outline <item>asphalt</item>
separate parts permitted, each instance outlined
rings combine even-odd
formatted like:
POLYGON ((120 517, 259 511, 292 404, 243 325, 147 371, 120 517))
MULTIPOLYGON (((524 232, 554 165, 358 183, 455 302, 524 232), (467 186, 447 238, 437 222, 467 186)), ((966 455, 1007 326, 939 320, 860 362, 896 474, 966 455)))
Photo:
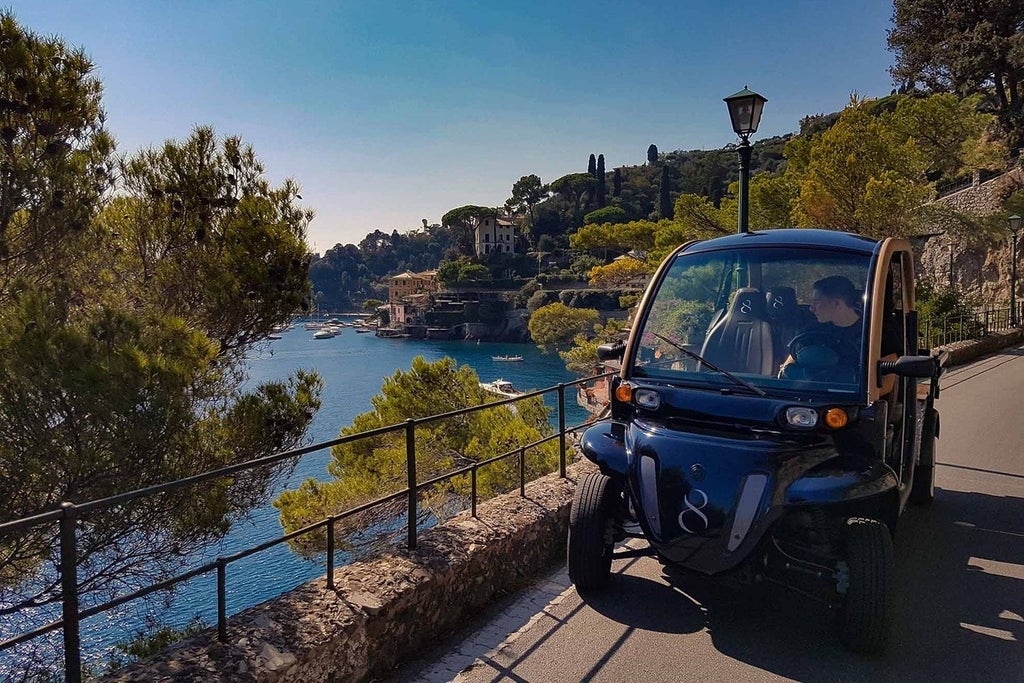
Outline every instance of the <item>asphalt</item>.
POLYGON ((1024 351, 1023 347, 1004 351, 950 371, 944 379, 938 407, 941 415, 936 498, 931 506, 907 508, 896 534, 897 596, 894 636, 885 654, 868 658, 845 651, 834 636, 828 614, 817 604, 783 588, 759 586, 735 590, 673 572, 651 558, 616 561, 610 586, 598 596, 579 597, 561 566, 530 589, 496 604, 447 642, 396 672, 391 681, 458 681, 462 683, 505 681, 688 681, 740 683, 750 681, 1024 681, 1024 390, 1024 351))

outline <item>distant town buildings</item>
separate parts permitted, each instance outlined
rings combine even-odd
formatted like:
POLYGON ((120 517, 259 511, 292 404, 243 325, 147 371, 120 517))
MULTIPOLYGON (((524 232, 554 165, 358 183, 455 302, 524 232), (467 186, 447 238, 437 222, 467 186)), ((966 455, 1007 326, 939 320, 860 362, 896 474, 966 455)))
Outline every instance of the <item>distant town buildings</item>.
POLYGON ((435 271, 426 271, 418 273, 407 271, 386 279, 389 290, 389 302, 395 301, 403 297, 420 293, 433 293, 439 290, 435 271))
POLYGON ((515 253, 515 224, 505 218, 495 217, 485 217, 478 220, 474 228, 474 235, 475 253, 477 257, 492 253, 515 253))
POLYGON ((395 324, 415 324, 422 323, 425 312, 431 308, 431 295, 438 291, 438 283, 435 271, 426 271, 418 273, 407 271, 386 279, 389 291, 388 309, 391 322, 395 324))

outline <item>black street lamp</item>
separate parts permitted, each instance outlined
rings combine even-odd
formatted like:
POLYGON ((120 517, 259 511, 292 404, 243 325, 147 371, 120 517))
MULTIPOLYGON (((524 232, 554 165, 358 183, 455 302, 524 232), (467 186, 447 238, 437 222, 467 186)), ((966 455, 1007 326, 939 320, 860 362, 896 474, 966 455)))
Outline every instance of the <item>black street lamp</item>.
POLYGON ((1010 317, 1010 323, 1012 327, 1016 327, 1018 323, 1016 300, 1016 290, 1017 268, 1016 270, 1018 233, 1021 227, 1022 217, 1015 214, 1008 218, 1009 227, 1012 237, 1011 268, 1010 317))
POLYGON ((738 233, 748 233, 748 215, 749 195, 748 186, 751 151, 748 137, 757 130, 767 99, 760 95, 745 88, 742 90, 723 99, 728 107, 733 129, 741 139, 739 150, 739 206, 738 233))

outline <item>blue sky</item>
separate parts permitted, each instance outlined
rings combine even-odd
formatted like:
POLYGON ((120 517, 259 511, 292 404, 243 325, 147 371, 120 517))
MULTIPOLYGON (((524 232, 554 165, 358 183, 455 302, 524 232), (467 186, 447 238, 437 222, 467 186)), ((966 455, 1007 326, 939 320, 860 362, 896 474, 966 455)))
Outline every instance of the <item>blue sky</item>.
POLYGON ((796 130, 802 115, 842 109, 852 92, 871 97, 887 95, 892 86, 887 70, 894 58, 885 45, 892 12, 891 0, 736 2, 732 0, 675 0, 670 2, 540 1, 453 1, 271 2, 256 0, 77 1, 34 0, 9 3, 21 23, 41 34, 56 34, 88 51, 104 84, 108 125, 124 153, 186 135, 196 124, 212 124, 220 135, 238 134, 254 146, 275 183, 288 176, 301 183, 304 202, 318 213, 310 228, 310 243, 320 252, 338 243, 356 242, 374 228, 407 230, 463 204, 502 205, 519 176, 536 172, 546 183, 568 172, 584 171, 590 153, 604 153, 608 167, 644 163, 651 142, 662 151, 720 147, 734 140, 722 98, 747 85, 769 99, 757 138, 796 130))

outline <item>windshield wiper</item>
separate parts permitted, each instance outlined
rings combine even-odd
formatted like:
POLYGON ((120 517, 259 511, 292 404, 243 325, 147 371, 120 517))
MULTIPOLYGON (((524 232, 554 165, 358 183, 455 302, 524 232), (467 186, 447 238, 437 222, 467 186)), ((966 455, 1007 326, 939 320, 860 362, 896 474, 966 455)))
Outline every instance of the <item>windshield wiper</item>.
POLYGON ((682 345, 671 339, 652 331, 652 335, 668 343, 692 359, 706 366, 712 370, 720 373, 735 383, 748 389, 762 397, 767 397, 767 393, 758 387, 716 366, 698 354, 687 349, 682 345))

